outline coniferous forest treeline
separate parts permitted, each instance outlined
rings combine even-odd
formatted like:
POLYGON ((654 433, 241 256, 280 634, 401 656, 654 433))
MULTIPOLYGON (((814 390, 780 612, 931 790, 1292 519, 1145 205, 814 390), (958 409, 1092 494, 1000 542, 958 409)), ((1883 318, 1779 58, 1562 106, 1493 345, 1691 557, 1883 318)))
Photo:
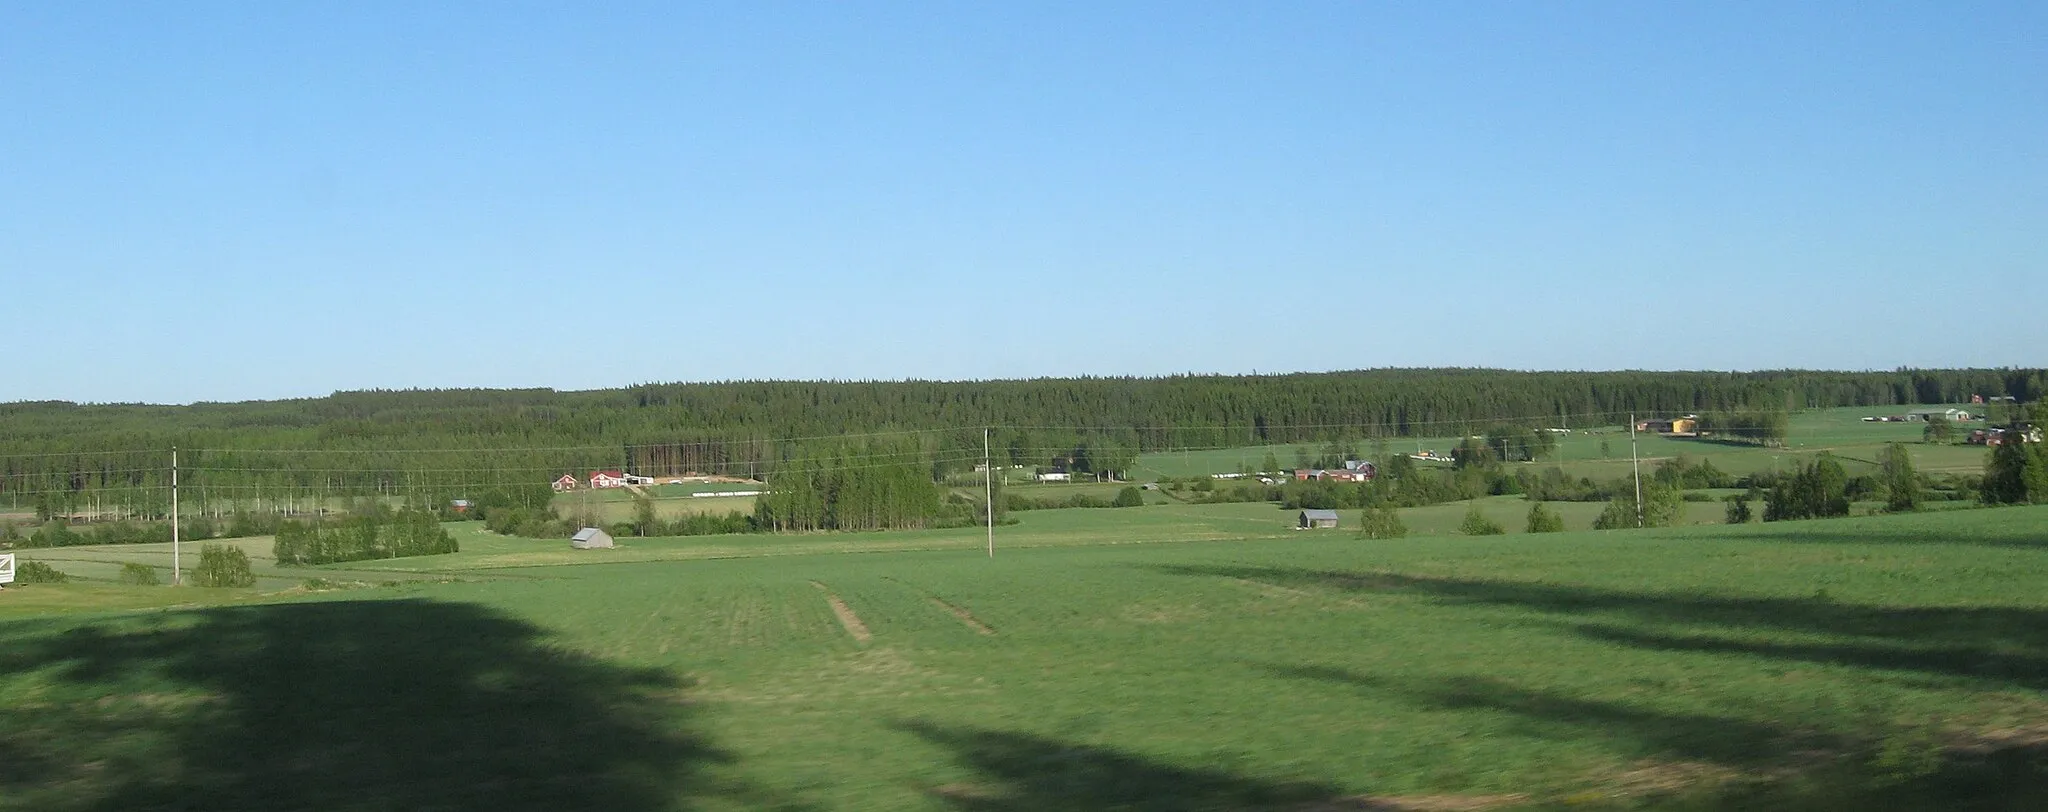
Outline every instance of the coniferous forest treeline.
MULTIPOLYGON (((696 472, 757 478, 830 475, 813 469, 852 442, 868 447, 886 440, 890 466, 913 460, 936 479, 979 463, 986 426, 999 463, 1113 470, 1143 451, 1407 436, 1446 436, 1510 425, 1612 426, 1628 416, 1964 402, 1974 395, 2008 395, 2031 402, 2048 392, 2048 371, 2037 369, 1904 370, 1887 372, 1529 372, 1477 369, 1384 369, 1283 375, 1048 379, 958 382, 752 382, 650 384, 610 390, 436 390, 344 392, 321 398, 180 406, 30 402, 0 404, 0 505, 40 501, 51 512, 110 514, 96 499, 118 501, 111 515, 150 518, 168 512, 168 449, 180 448, 181 506, 218 516, 251 508, 292 514, 300 503, 367 495, 399 498, 426 508, 502 490, 513 502, 544 500, 544 483, 562 474, 615 468, 658 477, 696 472)), ((809 527, 817 516, 794 504, 778 517, 809 527)))

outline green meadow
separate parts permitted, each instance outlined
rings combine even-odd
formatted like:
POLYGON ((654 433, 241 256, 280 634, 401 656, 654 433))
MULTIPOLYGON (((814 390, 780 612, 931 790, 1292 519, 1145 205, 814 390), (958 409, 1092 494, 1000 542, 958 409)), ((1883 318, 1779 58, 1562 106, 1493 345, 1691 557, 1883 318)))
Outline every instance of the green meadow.
MULTIPOLYGON (((1786 445, 1769 449, 1742 443, 1641 433, 1635 435, 1636 453, 1647 468, 1678 456, 1710 461, 1732 475, 1791 468, 1824 452, 1837 456, 1851 475, 1875 471, 1878 451, 1887 443, 1904 443, 1921 473, 1981 473, 1988 451, 1983 447, 1960 444, 1963 435, 1986 424, 1981 421, 1959 424, 1955 443, 1921 443, 1924 424, 1863 422, 1862 417, 1899 414, 1909 407, 1860 407, 1808 410, 1792 414, 1786 445)), ((1297 450, 1319 455, 1320 447, 1311 443, 1237 448, 1156 452, 1140 455, 1133 471, 1138 478, 1185 477, 1259 469, 1268 453, 1287 471, 1297 467, 1297 450)), ((1630 433, 1626 426, 1574 427, 1571 433, 1558 435, 1557 449, 1537 462, 1517 464, 1534 467, 1561 466, 1570 476, 1612 479, 1630 474, 1630 433)), ((1447 457, 1459 441, 1458 436, 1390 439, 1384 443, 1385 452, 1413 454, 1426 449, 1447 457)), ((1369 439, 1352 444, 1366 459, 1377 459, 1379 446, 1369 439)), ((1979 409, 1983 406, 1960 405, 1956 408, 1979 409)))
MULTIPOLYGON (((168 566, 162 546, 23 551, 79 579, 0 590, 0 809, 681 809, 894 810, 2037 809, 2048 797, 2048 507, 1986 509, 1772 524, 1469 538, 1449 533, 1464 505, 1410 511, 1411 538, 1368 542, 1339 531, 1291 531, 1292 515, 1268 505, 1179 505, 1028 511, 998 530, 992 559, 982 530, 622 540, 618 550, 572 551, 562 542, 500 538, 457 524, 461 554, 288 570, 270 564, 266 540, 246 540, 263 580, 252 590, 118 586, 110 581, 122 561, 168 566)), ((1525 501, 1485 500, 1515 530, 1525 501)))

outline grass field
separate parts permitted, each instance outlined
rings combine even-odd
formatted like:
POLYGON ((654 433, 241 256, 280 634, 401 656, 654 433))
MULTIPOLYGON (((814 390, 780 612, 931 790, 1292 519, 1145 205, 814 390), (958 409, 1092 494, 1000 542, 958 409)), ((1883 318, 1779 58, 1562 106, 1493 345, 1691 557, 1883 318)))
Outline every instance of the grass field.
MULTIPOLYGON (((1736 475, 1787 467, 1803 462, 1824 451, 1837 455, 1852 475, 1874 470, 1878 451, 1888 442, 1905 442, 1917 469, 1926 473, 1981 473, 1988 451, 1982 446, 1921 443, 1923 424, 1862 422, 1861 417, 1903 412, 1905 407, 1808 410, 1792 416, 1786 447, 1773 449, 1701 439, 1637 434, 1638 454, 1649 465, 1678 456, 1712 460, 1717 467, 1736 475)), ((1142 479, 1197 476, 1238 471, 1242 466, 1260 467, 1269 452, 1285 470, 1296 468, 1297 449, 1319 452, 1314 444, 1143 453, 1138 459, 1133 474, 1142 479)), ((1576 429, 1572 434, 1559 436, 1558 451, 1540 461, 1523 465, 1562 467, 1570 476, 1612 479, 1630 474, 1629 433, 1624 425, 1576 429)), ((1446 456, 1460 441, 1455 437, 1393 439, 1386 442, 1387 453, 1413 453, 1424 448, 1446 456)), ((1373 441, 1359 441, 1358 450, 1368 458, 1376 457, 1373 441)), ((1964 424, 1956 442, 1972 426, 1964 424)))
MULTIPOLYGON (((2048 796, 2048 508, 2014 508, 1733 527, 1474 538, 1433 534, 1384 543, 1285 528, 1291 518, 1269 505, 1034 511, 1000 530, 993 560, 979 530, 625 540, 620 550, 571 552, 562 543, 493 538, 461 525, 462 554, 281 572, 270 566, 256 591, 121 587, 99 582, 6 589, 0 604, 0 809, 208 808, 1170 810, 1193 809, 2040 808, 2048 796), (384 585, 335 591, 272 590, 306 574, 384 585)), ((167 554, 155 547, 23 552, 81 574, 167 554)))

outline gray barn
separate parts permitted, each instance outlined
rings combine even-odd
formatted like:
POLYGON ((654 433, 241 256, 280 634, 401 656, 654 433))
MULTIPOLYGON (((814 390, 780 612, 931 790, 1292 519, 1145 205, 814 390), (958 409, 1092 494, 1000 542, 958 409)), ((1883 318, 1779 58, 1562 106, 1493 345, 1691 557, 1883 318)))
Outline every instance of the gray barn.
POLYGON ((587 549, 610 548, 616 547, 612 538, 600 528, 592 527, 585 527, 573 536, 571 542, 573 549, 587 549))
POLYGON ((1325 510, 1310 509, 1300 511, 1298 529, 1329 528, 1337 528, 1339 519, 1337 512, 1333 510, 1325 510))

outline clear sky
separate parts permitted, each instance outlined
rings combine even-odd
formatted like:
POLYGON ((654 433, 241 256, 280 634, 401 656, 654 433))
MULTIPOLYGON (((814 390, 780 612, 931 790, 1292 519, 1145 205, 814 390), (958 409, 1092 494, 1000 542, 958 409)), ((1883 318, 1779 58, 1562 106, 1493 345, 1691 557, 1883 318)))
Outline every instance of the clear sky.
POLYGON ((2048 365, 2048 2, 795 3, 0 2, 0 399, 181 402, 323 395, 336 389, 481 386, 593 388, 672 380, 976 378, 1313 370, 1452 365, 1548 370, 2048 365))

